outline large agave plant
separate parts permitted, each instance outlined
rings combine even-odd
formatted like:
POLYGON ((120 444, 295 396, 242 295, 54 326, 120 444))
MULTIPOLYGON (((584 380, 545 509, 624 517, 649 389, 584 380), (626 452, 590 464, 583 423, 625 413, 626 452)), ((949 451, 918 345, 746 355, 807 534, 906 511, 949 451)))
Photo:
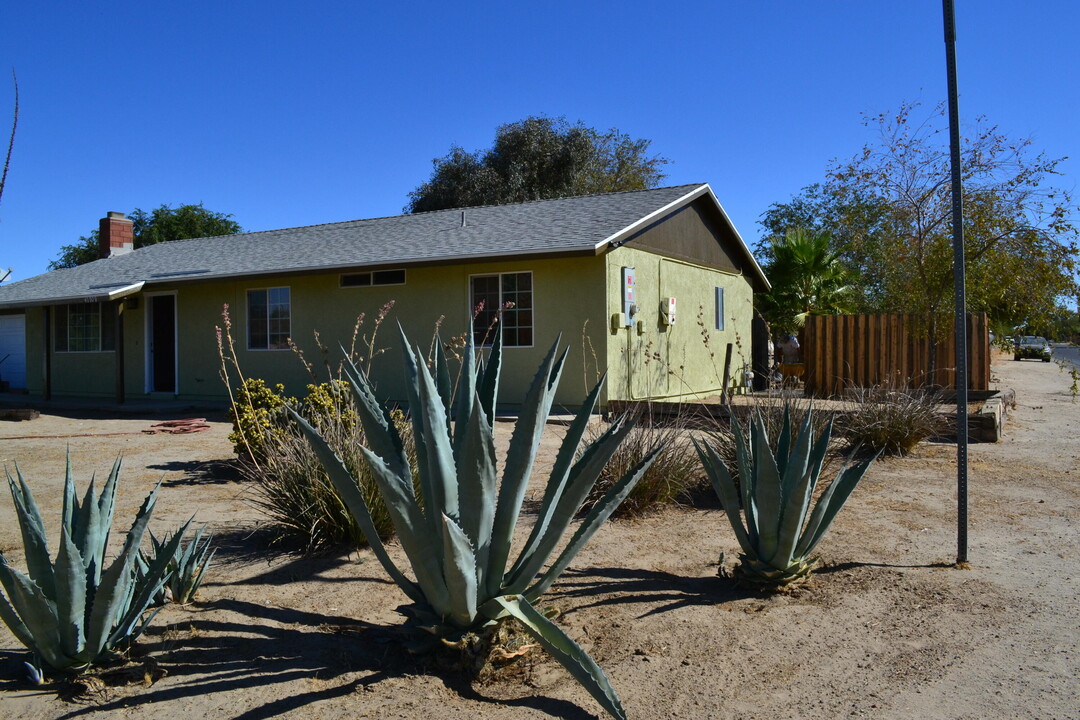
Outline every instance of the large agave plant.
POLYGON ((134 564, 153 509, 157 487, 145 498, 119 554, 106 569, 105 563, 121 461, 117 459, 100 495, 96 497, 93 479, 80 505, 75 495, 70 457, 67 464, 59 548, 55 562, 50 560, 44 521, 27 484, 16 466, 17 479, 7 475, 23 539, 26 573, 12 567, 0 553, 0 616, 18 640, 33 652, 36 663, 28 669, 39 682, 43 676, 40 663, 62 672, 80 672, 113 656, 140 635, 154 615, 143 617, 163 583, 169 561, 179 545, 183 531, 177 533, 156 560, 147 569, 143 580, 137 583, 134 564))
POLYGON ((441 343, 437 343, 434 372, 430 372, 419 349, 412 349, 402 332, 408 401, 416 446, 418 497, 402 442, 388 411, 379 405, 368 377, 354 366, 346 368, 369 447, 361 448, 385 501, 415 581, 393 563, 379 539, 360 489, 331 448, 306 421, 293 413, 389 575, 414 603, 410 614, 435 637, 450 642, 490 628, 507 618, 514 618, 617 719, 626 715, 604 672, 587 653, 533 605, 567 567, 574 557, 633 487, 655 456, 654 452, 626 474, 589 513, 554 562, 544 568, 609 458, 630 429, 629 422, 617 421, 578 456, 577 451, 600 393, 599 383, 582 404, 559 449, 533 529, 513 563, 509 562, 512 540, 539 443, 566 358, 555 342, 541 365, 522 405, 499 482, 492 426, 502 357, 501 336, 498 330, 486 365, 476 363, 471 336, 467 342, 455 394, 441 343))
POLYGON ((695 441, 700 458, 726 513, 742 550, 736 573, 742 581, 765 588, 778 588, 807 579, 818 561, 811 554, 875 458, 852 464, 849 460, 810 510, 831 437, 831 419, 815 441, 812 411, 807 411, 792 444, 791 412, 786 410, 776 452, 771 448, 761 413, 756 410, 749 423, 749 439, 736 419, 732 421, 739 481, 735 481, 718 452, 709 444, 695 441))

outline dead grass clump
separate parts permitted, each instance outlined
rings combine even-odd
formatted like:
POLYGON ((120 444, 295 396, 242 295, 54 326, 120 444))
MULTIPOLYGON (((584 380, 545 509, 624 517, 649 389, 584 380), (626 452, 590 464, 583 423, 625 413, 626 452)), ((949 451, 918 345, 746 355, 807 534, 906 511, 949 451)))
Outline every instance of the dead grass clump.
POLYGON ((907 455, 920 442, 942 431, 944 422, 942 415, 937 411, 942 399, 939 392, 921 389, 893 388, 882 386, 854 389, 851 394, 852 399, 848 412, 844 413, 840 432, 849 446, 853 448, 858 447, 869 453, 881 452, 888 455, 907 455))
MULTIPOLYGON (((661 449, 659 455, 627 497, 613 513, 613 517, 626 518, 640 517, 685 500, 704 483, 701 466, 688 434, 688 417, 684 411, 670 417, 662 417, 654 413, 649 405, 643 404, 629 411, 637 417, 637 423, 613 455, 586 499, 582 509, 586 512, 601 499, 616 482, 657 448, 661 449)), ((589 443, 599 437, 603 430, 593 427, 587 435, 589 443)))

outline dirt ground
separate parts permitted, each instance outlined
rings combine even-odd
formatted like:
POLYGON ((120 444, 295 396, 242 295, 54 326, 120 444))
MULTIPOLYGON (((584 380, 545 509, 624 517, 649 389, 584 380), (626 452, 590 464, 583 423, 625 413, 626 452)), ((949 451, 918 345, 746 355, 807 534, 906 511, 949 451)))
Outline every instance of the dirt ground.
MULTIPOLYGON (((825 566, 804 591, 768 598, 736 589, 717 575, 718 555, 737 556, 733 535, 717 507, 674 509, 641 521, 612 523, 600 531, 548 597, 564 612, 559 623, 605 667, 631 718, 1080 718, 1080 530, 1080 404, 1068 393, 1069 379, 1052 364, 1001 360, 993 367, 999 386, 1015 388, 1017 401, 1001 443, 970 448, 970 569, 956 569, 956 446, 926 443, 909 458, 876 463, 820 547, 825 566)), ((219 557, 197 605, 164 608, 140 644, 157 665, 156 680, 74 697, 56 687, 30 688, 22 678, 24 653, 5 628, 0 628, 0 717, 55 720, 91 714, 145 720, 157 718, 432 718, 593 718, 601 709, 557 664, 539 655, 513 677, 477 684, 404 655, 397 643, 402 595, 367 551, 313 558, 269 551, 252 534, 261 519, 249 502, 251 490, 217 461, 231 457, 225 423, 195 435, 144 435, 142 431, 161 418, 104 419, 44 416, 30 422, 0 423, 0 456, 10 468, 17 461, 47 515, 57 518, 67 446, 81 487, 93 472, 103 479, 118 453, 124 457, 116 525, 125 529, 146 492, 164 478, 153 527, 165 532, 193 514, 216 533, 219 557)), ((0 497, 0 549, 21 564, 20 541, 10 501, 0 497)), ((544 446, 549 461, 560 429, 552 426, 544 446)))

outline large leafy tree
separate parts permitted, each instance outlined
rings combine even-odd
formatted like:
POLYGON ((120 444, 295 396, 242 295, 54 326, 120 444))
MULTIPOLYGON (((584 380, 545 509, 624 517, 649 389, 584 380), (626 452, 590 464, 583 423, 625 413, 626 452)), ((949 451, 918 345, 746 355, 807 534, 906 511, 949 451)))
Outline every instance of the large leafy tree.
MULTIPOLYGON (((201 203, 182 205, 175 208, 165 204, 149 212, 137 209, 128 214, 133 222, 134 245, 136 249, 163 242, 184 239, 234 234, 241 231, 241 226, 232 219, 232 215, 206 210, 201 203)), ((99 232, 95 229, 89 235, 80 237, 76 244, 61 246, 59 257, 49 263, 49 269, 69 268, 99 259, 99 232)))
POLYGON ((499 126, 491 149, 470 152, 455 145, 445 157, 434 159, 432 177, 409 194, 410 200, 405 210, 411 213, 459 207, 509 203, 606 192, 654 188, 666 177, 661 168, 670 161, 660 156, 649 154, 650 140, 635 139, 615 128, 605 131, 567 122, 565 118, 529 117, 524 120, 499 126))
POLYGON ((809 315, 847 312, 851 310, 852 289, 848 281, 851 274, 841 261, 840 253, 831 248, 830 235, 799 228, 787 232, 783 238, 774 239, 764 269, 773 289, 762 297, 760 304, 762 312, 775 334, 795 333, 809 315))
MULTIPOLYGON (((860 292, 857 308, 868 312, 912 312, 928 319, 927 330, 932 337, 952 310, 953 283, 950 170, 947 125, 943 106, 930 113, 919 113, 919 105, 904 105, 896 112, 865 117, 864 124, 874 131, 874 138, 853 158, 836 164, 823 184, 810 186, 788 203, 773 204, 763 217, 767 245, 790 228, 805 227, 832 235, 834 250, 853 274, 853 284, 860 292)), ((998 325, 1039 324, 1053 314, 1062 297, 1076 297, 1077 231, 1071 219, 1074 208, 1070 192, 1050 185, 1062 161, 1034 151, 1029 140, 1012 140, 982 117, 967 132, 962 146, 968 307, 973 311, 986 311, 998 325)))

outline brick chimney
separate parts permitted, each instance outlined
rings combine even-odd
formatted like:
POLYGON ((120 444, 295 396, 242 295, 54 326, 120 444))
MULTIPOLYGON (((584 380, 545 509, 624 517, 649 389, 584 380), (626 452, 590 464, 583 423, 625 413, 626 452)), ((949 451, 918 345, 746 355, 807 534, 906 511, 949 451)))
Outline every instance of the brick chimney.
POLYGON ((133 226, 133 221, 120 212, 108 212, 106 217, 101 219, 99 223, 99 253, 101 258, 113 257, 129 253, 134 249, 133 226))

